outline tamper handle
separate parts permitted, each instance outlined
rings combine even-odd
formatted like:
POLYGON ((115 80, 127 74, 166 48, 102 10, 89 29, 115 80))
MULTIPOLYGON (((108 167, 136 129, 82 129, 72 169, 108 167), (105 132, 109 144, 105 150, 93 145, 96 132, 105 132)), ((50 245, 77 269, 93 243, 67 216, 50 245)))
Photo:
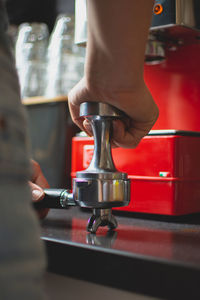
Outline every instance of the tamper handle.
POLYGON ((124 116, 123 112, 112 106, 108 104, 95 102, 85 102, 80 105, 80 116, 85 117, 90 123, 93 131, 94 139, 94 152, 92 160, 87 170, 89 172, 94 172, 98 173, 107 172, 117 172, 117 171, 112 158, 111 148, 112 128, 112 121, 116 119, 120 118, 124 116))
POLYGON ((105 117, 120 118, 126 115, 121 111, 115 107, 109 104, 96 102, 83 102, 80 106, 80 116, 83 117, 97 116, 101 117, 105 117))

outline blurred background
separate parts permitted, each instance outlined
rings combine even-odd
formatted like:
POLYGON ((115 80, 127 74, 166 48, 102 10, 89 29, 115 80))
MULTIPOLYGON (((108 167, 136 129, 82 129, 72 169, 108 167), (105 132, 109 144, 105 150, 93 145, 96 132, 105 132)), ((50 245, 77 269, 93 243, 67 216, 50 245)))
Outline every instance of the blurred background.
POLYGON ((38 161, 51 187, 64 188, 71 186, 70 172, 71 170, 71 145, 72 137, 79 131, 72 121, 68 110, 67 97, 69 91, 80 79, 83 75, 85 55, 85 49, 74 44, 74 14, 75 0, 7 0, 6 3, 10 26, 9 27, 9 32, 13 53, 15 57, 17 70, 20 84, 22 102, 27 110, 29 131, 31 139, 32 158, 38 161))
POLYGON ((6 2, 10 23, 14 25, 19 25, 25 22, 43 22, 48 24, 49 30, 52 31, 57 15, 62 13, 69 14, 74 14, 74 0, 33 0, 35 1, 29 0, 7 0, 6 2))

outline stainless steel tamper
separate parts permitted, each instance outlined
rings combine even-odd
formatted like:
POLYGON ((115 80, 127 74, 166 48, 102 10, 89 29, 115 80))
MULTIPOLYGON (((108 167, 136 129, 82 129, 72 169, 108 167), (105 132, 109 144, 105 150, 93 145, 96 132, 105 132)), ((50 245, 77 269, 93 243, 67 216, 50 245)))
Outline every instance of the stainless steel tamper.
MULTIPOLYGON (((111 149, 112 127, 112 121, 123 117, 123 113, 112 106, 104 103, 89 102, 81 103, 80 110, 80 116, 86 118, 90 123, 93 131, 94 139, 94 153, 90 165, 86 170, 77 172, 76 176, 73 180, 73 195, 66 190, 60 190, 61 197, 54 193, 54 197, 57 204, 53 206, 55 208, 67 208, 68 206, 77 205, 84 207, 93 209, 93 214, 88 222, 87 230, 90 232, 95 233, 99 226, 107 226, 111 230, 117 228, 117 222, 115 218, 112 214, 112 207, 118 207, 128 205, 130 198, 130 181, 127 177, 127 173, 119 172, 115 166, 112 157, 111 149)), ((53 207, 52 204, 48 205, 51 197, 51 190, 48 190, 48 196, 49 200, 44 199, 44 203, 46 201, 45 207, 53 207)))
POLYGON ((94 138, 94 153, 89 167, 85 170, 76 173, 76 177, 73 181, 74 200, 82 207, 93 208, 93 214, 88 223, 88 231, 95 232, 99 226, 103 226, 107 225, 111 230, 117 227, 117 222, 113 215, 112 216, 111 208, 127 205, 129 203, 130 195, 130 183, 127 178, 127 174, 117 171, 112 158, 111 149, 112 123, 113 120, 123 117, 123 114, 115 108, 107 104, 91 102, 86 102, 80 105, 80 116, 86 118, 90 123, 92 127, 94 138))

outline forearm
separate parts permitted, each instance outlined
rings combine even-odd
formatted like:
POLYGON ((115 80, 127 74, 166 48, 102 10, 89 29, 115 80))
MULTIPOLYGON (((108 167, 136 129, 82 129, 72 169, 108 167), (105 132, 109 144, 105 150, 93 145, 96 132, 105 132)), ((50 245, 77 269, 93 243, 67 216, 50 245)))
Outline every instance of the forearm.
POLYGON ((104 89, 125 90, 131 90, 143 81, 143 68, 145 47, 147 39, 152 13, 153 0, 88 0, 87 4, 88 10, 88 40, 87 49, 86 68, 85 72, 88 83, 92 85, 99 86, 104 89))

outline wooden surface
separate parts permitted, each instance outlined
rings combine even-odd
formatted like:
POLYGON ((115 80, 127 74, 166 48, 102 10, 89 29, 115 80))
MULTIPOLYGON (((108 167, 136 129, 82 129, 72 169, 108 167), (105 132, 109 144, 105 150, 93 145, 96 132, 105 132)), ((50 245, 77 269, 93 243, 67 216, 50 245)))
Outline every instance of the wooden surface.
POLYGON ((47 98, 42 96, 26 98, 22 99, 22 103, 25 105, 34 105, 50 103, 60 102, 67 101, 68 99, 67 95, 60 95, 55 97, 49 98, 47 98))

